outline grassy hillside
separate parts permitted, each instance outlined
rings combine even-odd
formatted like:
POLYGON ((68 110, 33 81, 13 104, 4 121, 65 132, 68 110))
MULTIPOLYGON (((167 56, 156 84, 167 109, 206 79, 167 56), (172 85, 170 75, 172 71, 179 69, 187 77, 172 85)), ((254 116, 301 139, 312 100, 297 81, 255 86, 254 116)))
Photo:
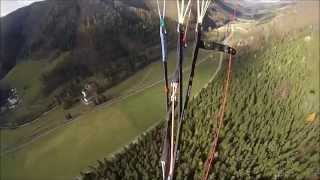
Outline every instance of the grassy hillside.
MULTIPOLYGON (((318 129, 320 121, 319 116, 319 57, 318 51, 319 47, 319 29, 314 29, 302 32, 292 33, 275 40, 268 39, 268 43, 258 47, 257 50, 243 53, 234 61, 231 89, 223 129, 220 140, 218 157, 209 179, 302 179, 316 178, 319 173, 319 133, 318 129), (318 113, 314 118, 310 118, 311 113, 318 113)), ((177 171, 177 179, 200 179, 203 172, 203 168, 212 140, 211 132, 216 123, 215 115, 219 107, 219 99, 222 89, 221 85, 225 77, 225 73, 220 73, 220 78, 212 82, 193 99, 188 110, 185 128, 182 137, 181 156, 177 171)), ((161 124, 140 139, 136 144, 132 144, 121 153, 116 155, 112 158, 98 161, 98 166, 90 167, 92 173, 82 173, 83 179, 161 179, 160 159, 161 151, 161 124)))
POLYGON ((46 64, 46 63, 39 61, 26 61, 17 65, 13 70, 8 73, 6 77, 2 80, 5 83, 9 83, 11 87, 16 87, 23 99, 27 102, 33 101, 35 97, 40 94, 41 87, 40 82, 41 84, 39 77, 41 73, 42 69, 46 64))
POLYGON ((51 108, 50 104, 51 105, 54 101, 49 98, 44 98, 41 92, 42 88, 42 83, 40 79, 41 74, 44 68, 50 65, 46 62, 42 61, 36 61, 29 60, 20 63, 16 65, 14 69, 7 74, 6 77, 0 80, 0 84, 11 87, 16 87, 21 100, 21 102, 16 109, 12 110, 0 115, 1 119, 0 124, 2 125, 6 124, 12 127, 16 126, 18 124, 17 122, 23 123, 28 121, 28 119, 32 119, 38 116, 43 112, 51 108))

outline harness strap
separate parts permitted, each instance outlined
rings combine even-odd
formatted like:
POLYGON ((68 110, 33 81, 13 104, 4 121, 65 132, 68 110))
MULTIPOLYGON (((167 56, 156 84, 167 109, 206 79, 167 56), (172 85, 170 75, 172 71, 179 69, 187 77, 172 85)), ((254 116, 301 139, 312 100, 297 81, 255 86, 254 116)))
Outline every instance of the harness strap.
POLYGON ((213 50, 223 52, 229 54, 234 55, 238 52, 235 49, 229 46, 222 44, 212 41, 210 42, 206 41, 202 41, 202 39, 199 43, 200 48, 208 50, 213 50))

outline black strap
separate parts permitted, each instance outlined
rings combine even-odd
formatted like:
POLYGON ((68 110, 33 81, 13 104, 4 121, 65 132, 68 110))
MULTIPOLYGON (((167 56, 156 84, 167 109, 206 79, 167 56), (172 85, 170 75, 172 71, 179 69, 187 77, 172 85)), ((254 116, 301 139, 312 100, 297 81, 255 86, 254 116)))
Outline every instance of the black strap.
MULTIPOLYGON (((170 125, 169 117, 170 115, 170 102, 169 95, 168 76, 167 54, 167 40, 166 33, 164 27, 163 27, 161 28, 160 29, 160 37, 162 48, 161 46, 162 54, 163 70, 164 80, 164 88, 166 99, 166 111, 168 114, 166 118, 165 126, 163 130, 163 142, 162 149, 161 162, 164 162, 164 175, 166 178, 169 172, 168 163, 170 160, 169 152, 170 150, 170 129, 169 131, 170 125)), ((161 23, 164 23, 163 19, 160 19, 161 23)))
MULTIPOLYGON (((178 50, 177 48, 178 55, 178 59, 177 68, 173 80, 175 82, 179 81, 179 112, 178 110, 179 119, 174 150, 174 156, 175 160, 174 162, 173 169, 175 169, 175 165, 179 160, 179 150, 181 135, 181 130, 184 124, 185 112, 188 106, 188 103, 190 98, 193 81, 195 70, 199 49, 213 50, 223 52, 228 54, 235 55, 237 51, 232 47, 214 42, 209 42, 201 40, 202 36, 202 28, 200 24, 197 25, 197 31, 196 42, 193 54, 193 58, 191 67, 185 99, 183 104, 183 75, 182 71, 183 55, 183 38, 184 34, 181 28, 178 40, 178 50)), ((173 176, 176 175, 173 170, 173 176)), ((168 124, 166 128, 167 128, 171 125, 168 124)), ((175 177, 172 178, 175 179, 175 177)))
POLYGON ((201 36, 202 36, 201 29, 202 28, 200 24, 196 27, 198 28, 196 39, 196 43, 195 48, 193 53, 193 57, 190 74, 189 77, 187 89, 185 97, 185 99, 181 116, 180 117, 180 118, 181 123, 184 119, 184 116, 186 108, 187 108, 189 99, 190 97, 193 81, 195 70, 195 66, 196 66, 199 49, 200 48, 201 36))
POLYGON ((170 113, 171 111, 169 105, 170 107, 169 96, 168 80, 167 65, 167 61, 163 61, 164 76, 164 80, 166 99, 166 111, 168 114, 166 118, 165 126, 163 130, 163 141, 162 150, 161 161, 164 161, 165 163, 165 173, 164 171, 165 177, 168 175, 168 171, 169 169, 167 165, 170 160, 170 156, 168 154, 170 150, 170 129, 169 131, 170 126, 170 122, 168 118, 170 117, 170 113))
POLYGON ((199 44, 200 48, 208 50, 213 50, 223 52, 229 54, 234 55, 238 52, 235 49, 229 46, 217 43, 213 41, 210 42, 201 40, 199 44))
POLYGON ((179 117, 179 123, 177 131, 177 137, 175 145, 175 152, 176 164, 179 160, 179 156, 178 158, 179 153, 179 149, 181 136, 181 130, 184 124, 185 112, 188 106, 188 102, 190 98, 193 81, 195 70, 195 66, 196 66, 199 49, 213 50, 223 52, 228 54, 235 55, 237 51, 233 48, 226 45, 221 44, 211 41, 213 42, 208 42, 201 40, 202 36, 202 28, 200 24, 198 24, 197 28, 197 32, 195 48, 194 48, 192 64, 188 82, 187 90, 186 92, 185 99, 182 111, 179 117))
MULTIPOLYGON (((177 144, 180 132, 180 127, 181 122, 180 118, 183 110, 183 68, 183 57, 184 59, 183 49, 185 48, 184 43, 184 32, 181 24, 179 27, 179 28, 178 47, 177 45, 178 58, 177 67, 173 77, 172 82, 177 82, 179 83, 179 87, 178 110, 178 117, 179 117, 177 133, 174 150, 174 154, 173 156, 176 160, 176 155, 177 144)), ((173 165, 173 173, 172 175, 174 176, 175 167, 175 163, 176 163, 174 160, 173 165)), ((172 177, 173 179, 175 178, 173 177, 172 177)))
POLYGON ((199 23, 197 26, 197 31, 196 42, 193 54, 193 58, 188 83, 185 99, 183 106, 183 108, 181 114, 179 114, 179 122, 177 132, 175 147, 174 153, 176 158, 174 163, 177 163, 179 160, 179 156, 178 158, 179 153, 179 149, 181 136, 181 130, 184 123, 183 124, 184 119, 185 111, 187 108, 189 99, 191 92, 193 81, 194 74, 199 50, 201 38, 202 33, 201 32, 201 26, 199 23))
POLYGON ((168 112, 170 102, 169 97, 169 91, 168 76, 168 72, 167 61, 163 61, 164 78, 164 82, 166 98, 166 111, 168 112))
POLYGON ((184 32, 181 27, 180 31, 179 44, 180 49, 179 47, 179 100, 178 98, 179 106, 179 117, 180 117, 182 112, 183 106, 183 60, 184 56, 183 52, 184 46, 184 32))

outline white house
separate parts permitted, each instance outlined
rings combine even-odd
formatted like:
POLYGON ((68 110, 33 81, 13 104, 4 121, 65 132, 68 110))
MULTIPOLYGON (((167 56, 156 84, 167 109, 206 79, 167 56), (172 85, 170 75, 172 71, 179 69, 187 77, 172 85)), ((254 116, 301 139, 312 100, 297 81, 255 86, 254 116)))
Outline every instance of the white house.
POLYGON ((93 99, 93 96, 89 96, 88 93, 89 92, 85 89, 83 89, 81 93, 82 93, 82 98, 81 99, 84 104, 87 105, 91 104, 93 99))
POLYGON ((97 87, 96 84, 92 83, 87 83, 89 84, 86 84, 84 88, 81 92, 82 96, 81 100, 85 105, 89 105, 89 104, 93 103, 93 101, 95 98, 97 94, 96 91, 97 91, 97 87))
POLYGON ((9 109, 14 109, 16 108, 18 104, 20 99, 19 98, 16 88, 12 88, 10 91, 9 97, 7 98, 8 106, 9 109))

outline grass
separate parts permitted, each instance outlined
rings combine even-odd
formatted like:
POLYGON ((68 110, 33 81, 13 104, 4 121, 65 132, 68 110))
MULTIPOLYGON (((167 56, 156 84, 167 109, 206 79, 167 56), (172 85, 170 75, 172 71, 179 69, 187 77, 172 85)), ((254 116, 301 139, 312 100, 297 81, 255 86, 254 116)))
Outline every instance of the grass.
MULTIPOLYGON (((78 119, 71 123, 58 129, 15 152, 9 153, 1 157, 2 172, 1 178, 6 179, 48 179, 49 176, 53 179, 71 179, 77 175, 86 168, 88 164, 94 164, 95 160, 109 155, 131 141, 142 132, 162 119, 164 114, 164 109, 163 84, 160 83, 135 95, 129 97, 123 101, 117 102, 110 106, 101 106, 94 109, 78 105, 71 110, 73 112, 86 111, 78 119)), ((39 133, 43 133, 56 126, 65 122, 62 109, 57 108, 29 126, 24 127, 16 130, 1 130, 1 141, 2 145, 16 145, 39 133)), ((143 70, 111 90, 123 94, 145 87, 162 79, 162 65, 159 61, 150 65, 143 70)), ((209 80, 215 69, 217 61, 205 61, 198 66, 197 73, 194 84, 193 93, 198 92, 209 80)), ((170 69, 172 70, 175 63, 174 59, 175 55, 172 51, 170 55, 170 69)), ((207 53, 201 53, 199 57, 205 57, 207 53)), ((190 64, 190 59, 187 60, 186 64, 190 64)), ((187 51, 189 57, 192 51, 187 51)), ((185 76, 189 75, 186 71, 185 76)))
POLYGON ((42 61, 37 61, 27 60, 29 61, 22 62, 16 65, 16 67, 7 74, 5 78, 1 80, 1 83, 7 84, 11 87, 17 88, 19 94, 21 99, 22 99, 21 103, 15 111, 11 111, 0 116, 10 122, 14 122, 14 119, 22 117, 35 111, 35 109, 42 108, 45 106, 45 101, 38 101, 38 99, 43 99, 40 94, 41 86, 40 75, 43 67, 46 66, 46 63, 42 61))
POLYGON ((3 80, 1 80, 2 82, 7 83, 11 86, 17 88, 18 91, 26 103, 29 103, 35 99, 40 93, 40 77, 41 70, 45 63, 41 61, 26 61, 18 64, 13 70, 9 72, 3 80))
POLYGON ((41 74, 46 71, 49 71, 55 67, 57 63, 61 62, 68 53, 68 52, 62 54, 55 59, 52 63, 48 63, 47 61, 43 60, 29 60, 23 61, 16 65, 0 82, 0 83, 7 84, 11 87, 17 88, 20 97, 22 101, 15 110, 6 112, 0 116, 4 119, 9 123, 16 125, 21 121, 24 122, 29 121, 37 117, 42 113, 50 109, 49 105, 54 101, 51 96, 45 98, 42 94, 42 89, 41 74))

